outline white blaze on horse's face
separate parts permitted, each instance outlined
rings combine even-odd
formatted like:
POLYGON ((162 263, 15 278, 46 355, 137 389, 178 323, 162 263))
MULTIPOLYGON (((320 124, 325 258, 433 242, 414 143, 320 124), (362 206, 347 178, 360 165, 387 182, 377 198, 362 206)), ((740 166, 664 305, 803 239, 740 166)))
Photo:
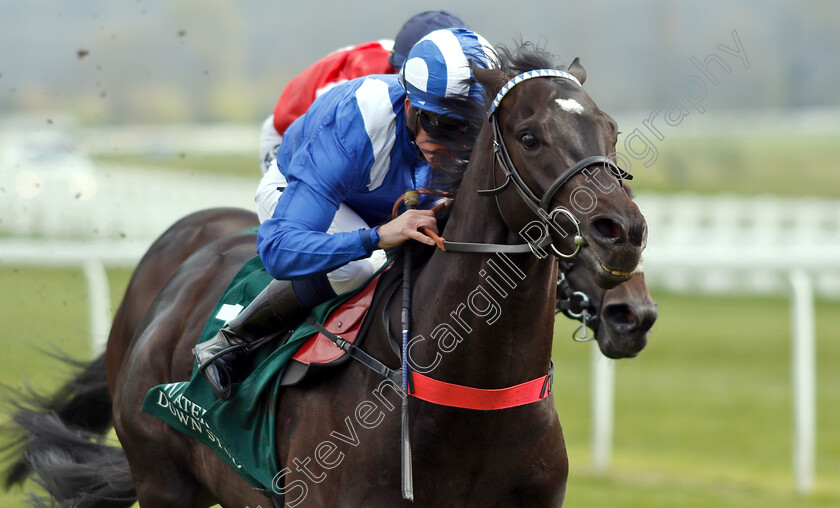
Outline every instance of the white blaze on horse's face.
POLYGON ((572 113, 578 114, 582 114, 585 108, 578 102, 574 99, 556 99, 556 103, 565 111, 572 113))

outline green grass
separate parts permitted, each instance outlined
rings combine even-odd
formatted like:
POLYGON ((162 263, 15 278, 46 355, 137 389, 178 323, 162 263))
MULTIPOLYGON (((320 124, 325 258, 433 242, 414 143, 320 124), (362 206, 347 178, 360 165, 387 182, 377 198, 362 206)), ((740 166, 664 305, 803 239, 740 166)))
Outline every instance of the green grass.
MULTIPOLYGON (((618 361, 614 456, 608 474, 594 474, 590 460, 590 344, 573 343, 569 337, 574 325, 559 320, 555 348, 555 398, 566 438, 571 467, 566 506, 572 508, 719 508, 840 507, 840 354, 840 303, 818 302, 818 453, 816 493, 802 498, 794 493, 791 466, 791 441, 792 431, 789 345, 789 303, 778 299, 712 298, 655 293, 661 313, 647 348, 637 359, 618 361)), ((22 377, 47 390, 66 379, 66 371, 37 350, 55 344, 73 354, 90 357, 85 292, 81 270, 16 269, 0 268, 2 343, 0 382, 19 386, 22 377)), ((112 271, 111 276, 112 295, 117 302, 129 277, 127 271, 112 271)), ((18 491, 0 494, 0 506, 20 506, 24 495, 18 491)))
POLYGON ((659 152, 657 160, 649 167, 644 167, 642 161, 632 161, 633 185, 637 191, 714 193, 725 192, 754 195, 770 193, 778 195, 840 197, 840 172, 836 171, 836 162, 840 156, 840 138, 835 136, 756 137, 701 137, 667 138, 656 145, 659 152))
POLYGON ((558 372, 555 379, 555 398, 567 441, 572 470, 569 485, 568 506, 577 507, 722 507, 840 506, 840 408, 840 372, 837 368, 840 363, 840 306, 836 302, 818 304, 818 453, 816 494, 803 499, 794 494, 792 474, 792 435, 789 302, 774 299, 710 298, 657 294, 660 316, 647 349, 636 359, 619 361, 616 366, 617 392, 613 468, 603 477, 592 473, 590 458, 590 376, 588 348, 567 340, 569 325, 558 323, 558 339, 554 354, 558 372))
MULTIPOLYGON (((56 368, 56 362, 38 351, 57 348, 83 358, 91 358, 86 288, 82 270, 18 268, 0 267, 0 303, 0 323, 3 323, 0 338, 3 350, 0 360, 0 383, 19 387, 24 379, 35 386, 51 387, 66 379, 61 367, 56 368)), ((113 307, 119 304, 130 274, 130 270, 110 270, 109 276, 113 307)))
MULTIPOLYGON (((20 389, 25 384, 33 387, 41 393, 50 393, 69 378, 69 368, 42 352, 59 349, 77 359, 88 359, 93 357, 89 336, 87 297, 82 270, 0 267, 0 343, 0 385, 20 389)), ((119 302, 130 277, 130 270, 110 270, 108 273, 114 311, 119 302)), ((25 492, 34 487, 30 482, 23 490, 16 488, 10 492, 0 491, 0 507, 24 506, 25 492)), ((0 425, 5 424, 8 416, 4 408, 0 418, 0 425)), ((6 438, 0 433, 0 443, 6 438)))

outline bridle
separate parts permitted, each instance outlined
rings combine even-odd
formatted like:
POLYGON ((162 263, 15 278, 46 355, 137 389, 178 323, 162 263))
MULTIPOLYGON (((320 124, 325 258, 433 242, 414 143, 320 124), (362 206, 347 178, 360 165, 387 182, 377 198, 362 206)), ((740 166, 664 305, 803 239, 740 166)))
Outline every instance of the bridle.
POLYGON ((582 159, 561 173, 545 191, 541 197, 529 188, 514 164, 504 141, 499 124, 498 111, 502 100, 514 86, 526 80, 536 78, 562 78, 582 86, 576 77, 565 71, 554 69, 540 69, 523 73, 508 81, 497 94, 493 101, 488 119, 493 129, 494 141, 493 188, 477 190, 480 196, 494 196, 500 216, 504 217, 498 197, 504 191, 513 184, 515 190, 525 204, 537 217, 546 232, 540 244, 534 245, 530 243, 515 245, 482 244, 462 242, 452 242, 441 239, 438 243, 443 250, 461 252, 531 252, 541 260, 540 248, 548 246, 560 262, 557 289, 556 312, 562 312, 570 318, 580 321, 581 325, 572 334, 573 339, 580 342, 592 340, 594 336, 588 335, 588 324, 596 327, 600 317, 597 312, 597 307, 589 295, 572 287, 565 274, 576 266, 565 261, 575 257, 585 242, 581 234, 580 223, 570 211, 562 206, 550 211, 550 205, 555 196, 570 179, 585 169, 600 163, 621 181, 632 179, 632 175, 619 168, 612 160, 604 156, 592 156, 582 159), (551 239, 550 230, 558 214, 567 217, 575 227, 575 249, 570 255, 560 252, 551 239), (496 179, 497 168, 501 169, 505 182, 497 186, 496 179))
MULTIPOLYGON (((564 185, 573 177, 585 169, 597 164, 601 164, 621 181, 625 179, 630 180, 633 176, 618 167, 612 160, 604 156, 591 156, 578 161, 558 176, 540 197, 530 189, 512 162, 501 132, 497 115, 498 108, 503 98, 516 85, 526 80, 540 77, 568 79, 580 87, 580 82, 571 74, 565 71, 554 69, 540 69, 523 73, 508 81, 497 94, 491 107, 488 121, 493 126, 494 142, 493 189, 478 190, 480 196, 494 196, 501 215, 501 208, 497 196, 513 183, 513 188, 546 229, 546 238, 550 238, 550 228, 554 223, 555 215, 561 214, 567 217, 577 229, 574 239, 576 249, 570 254, 561 253, 551 241, 549 245, 554 255, 563 259, 569 259, 576 256, 585 242, 581 234, 579 222, 569 210, 563 207, 549 210, 551 201, 564 185), (496 167, 500 167, 506 180, 501 185, 496 187, 496 167)), ((531 250, 538 258, 542 257, 533 247, 531 250)))
POLYGON ((449 252, 476 253, 510 253, 514 254, 532 252, 539 260, 545 257, 543 247, 550 247, 552 254, 561 259, 570 259, 575 257, 585 243, 581 233, 579 222, 571 212, 563 206, 549 211, 550 203, 563 186, 573 177, 587 168, 597 164, 603 164, 619 181, 632 179, 632 175, 618 167, 612 160, 604 156, 591 156, 578 161, 558 176, 540 197, 529 188, 512 161, 502 136, 497 117, 498 108, 503 98, 516 85, 526 80, 536 78, 561 78, 569 80, 581 87, 580 82, 570 73, 556 69, 539 69, 523 73, 509 80, 497 94, 491 106, 488 119, 493 128, 494 138, 494 162, 492 171, 494 188, 477 190, 480 196, 491 196, 495 198, 500 216, 505 219, 497 196, 503 192, 513 183, 513 187, 524 202, 537 217, 546 233, 538 243, 502 244, 448 241, 426 230, 424 231, 434 239, 440 249, 449 252), (555 217, 561 213, 573 223, 576 229, 574 240, 576 247, 571 254, 561 253, 554 244, 550 232, 555 223, 555 217), (496 186, 496 167, 500 167, 505 177, 505 181, 500 186, 496 186))
POLYGON ((561 173, 543 193, 540 197, 528 186, 513 162, 504 141, 499 124, 498 113, 502 99, 518 84, 533 78, 559 78, 571 81, 578 86, 582 86, 576 77, 566 71, 555 69, 539 69, 523 73, 509 80, 496 95, 491 106, 488 119, 493 129, 494 141, 493 188, 477 190, 480 196, 494 197, 501 217, 505 219, 497 196, 512 186, 522 200, 535 215, 546 232, 539 243, 501 244, 447 241, 428 230, 424 231, 435 240, 440 249, 450 252, 475 253, 523 253, 530 252, 540 259, 544 258, 542 248, 549 247, 554 255, 560 259, 556 311, 562 312, 571 318, 581 321, 581 326, 572 334, 575 341, 587 341, 595 338, 587 335, 587 324, 598 324, 597 306, 588 295, 571 287, 565 274, 575 266, 563 260, 572 259, 578 254, 585 241, 581 234, 580 223, 572 213, 564 207, 548 209, 555 196, 568 181, 583 170, 600 163, 620 181, 632 179, 632 175, 619 168, 612 160, 605 156, 590 156, 582 159, 561 173), (575 250, 569 254, 561 253, 554 244, 550 232, 557 215, 562 215, 570 220, 576 229, 574 238, 575 250), (501 169, 505 182, 497 186, 496 181, 497 168, 501 169))

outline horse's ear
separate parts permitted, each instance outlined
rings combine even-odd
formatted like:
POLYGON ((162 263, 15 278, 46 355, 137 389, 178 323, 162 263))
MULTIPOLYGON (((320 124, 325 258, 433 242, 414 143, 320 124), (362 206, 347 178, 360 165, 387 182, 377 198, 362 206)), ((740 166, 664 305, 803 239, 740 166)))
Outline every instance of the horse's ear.
POLYGON ((473 62, 471 66, 474 75, 479 84, 481 85, 490 99, 494 97, 509 80, 511 78, 507 74, 499 70, 485 69, 477 65, 473 62))
POLYGON ((586 78, 586 72, 583 66, 581 65, 579 57, 576 57, 570 65, 569 64, 568 72, 577 78, 581 85, 585 82, 586 78))

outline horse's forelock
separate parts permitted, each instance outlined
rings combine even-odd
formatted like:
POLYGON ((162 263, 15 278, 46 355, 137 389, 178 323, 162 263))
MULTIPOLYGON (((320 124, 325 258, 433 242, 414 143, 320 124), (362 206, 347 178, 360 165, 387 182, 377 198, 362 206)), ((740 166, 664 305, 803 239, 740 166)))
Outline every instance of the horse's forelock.
POLYGON ((529 41, 518 40, 512 49, 502 45, 496 46, 496 51, 500 58, 501 65, 500 69, 504 72, 511 75, 517 75, 528 71, 540 69, 556 69, 565 70, 563 66, 558 64, 555 56, 547 51, 544 47, 529 41))

